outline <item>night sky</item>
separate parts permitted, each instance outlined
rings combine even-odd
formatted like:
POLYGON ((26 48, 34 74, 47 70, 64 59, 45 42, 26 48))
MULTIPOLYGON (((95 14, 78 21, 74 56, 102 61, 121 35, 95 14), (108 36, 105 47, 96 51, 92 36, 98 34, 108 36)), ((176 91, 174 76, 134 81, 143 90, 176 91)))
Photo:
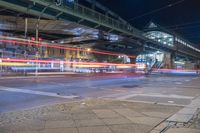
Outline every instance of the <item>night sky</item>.
POLYGON ((96 0, 98 1, 102 4, 107 7, 120 16, 131 23, 134 26, 140 29, 143 29, 147 23, 151 20, 155 22, 164 27, 167 27, 179 34, 186 39, 190 41, 195 43, 196 45, 200 46, 200 0, 181 0, 183 1, 177 0, 96 0), (173 6, 169 6, 177 2, 181 2, 180 3, 173 6), (154 11, 158 9, 158 11, 154 12, 154 11), (144 15, 142 14, 148 14, 146 15, 142 16, 144 15), (152 14, 148 13, 152 12, 152 14))

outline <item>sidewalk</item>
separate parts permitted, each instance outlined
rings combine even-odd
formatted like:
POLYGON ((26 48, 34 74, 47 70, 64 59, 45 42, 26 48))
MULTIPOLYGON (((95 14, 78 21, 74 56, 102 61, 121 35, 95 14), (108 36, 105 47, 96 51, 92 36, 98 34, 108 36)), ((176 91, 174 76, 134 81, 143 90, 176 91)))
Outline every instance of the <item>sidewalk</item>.
POLYGON ((23 111, 4 113, 0 114, 0 132, 3 133, 148 133, 152 131, 156 126, 160 124, 183 107, 160 105, 154 104, 138 103, 121 101, 103 100, 102 99, 92 100, 92 99, 79 102, 74 102, 63 104, 58 104, 49 106, 39 107, 23 111))

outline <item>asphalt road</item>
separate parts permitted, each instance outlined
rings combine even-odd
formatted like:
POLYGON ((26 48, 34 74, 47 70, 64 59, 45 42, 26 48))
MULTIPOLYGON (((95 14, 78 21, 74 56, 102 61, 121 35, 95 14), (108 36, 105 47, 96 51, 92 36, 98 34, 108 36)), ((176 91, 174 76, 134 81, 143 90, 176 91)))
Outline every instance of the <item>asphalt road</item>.
POLYGON ((123 74, 115 75, 117 74, 101 75, 96 75, 87 76, 83 75, 70 75, 50 77, 26 78, 16 78, 0 79, 0 112, 12 111, 44 105, 48 104, 52 104, 60 102, 65 102, 75 100, 90 98, 109 98, 114 99, 134 101, 143 102, 149 102, 163 104, 182 105, 186 105, 190 103, 194 99, 200 95, 200 77, 196 76, 172 75, 152 75, 147 77, 139 75, 129 75, 123 74))

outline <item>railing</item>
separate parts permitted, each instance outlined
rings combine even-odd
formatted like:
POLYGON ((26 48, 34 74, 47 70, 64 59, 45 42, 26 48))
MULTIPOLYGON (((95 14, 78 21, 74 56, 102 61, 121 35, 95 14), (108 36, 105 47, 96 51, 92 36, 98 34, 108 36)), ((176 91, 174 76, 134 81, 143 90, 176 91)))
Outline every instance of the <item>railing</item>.
MULTIPOLYGON (((63 10, 69 11, 75 15, 81 15, 81 16, 97 22, 103 25, 106 25, 114 29, 118 29, 134 34, 140 35, 143 33, 138 30, 130 25, 131 24, 125 23, 120 21, 105 15, 98 12, 92 9, 86 7, 77 3, 74 3, 73 6, 65 5, 67 4, 62 4, 59 6, 57 6, 61 9, 65 9, 63 10)), ((56 4, 54 4, 53 0, 30 0, 32 1, 40 3, 46 3, 47 5, 55 5, 56 7, 56 4)), ((50 6, 52 7, 54 6, 50 6)))
POLYGON ((164 63, 163 61, 154 61, 150 67, 147 72, 147 74, 149 74, 156 70, 159 70, 162 66, 164 63))

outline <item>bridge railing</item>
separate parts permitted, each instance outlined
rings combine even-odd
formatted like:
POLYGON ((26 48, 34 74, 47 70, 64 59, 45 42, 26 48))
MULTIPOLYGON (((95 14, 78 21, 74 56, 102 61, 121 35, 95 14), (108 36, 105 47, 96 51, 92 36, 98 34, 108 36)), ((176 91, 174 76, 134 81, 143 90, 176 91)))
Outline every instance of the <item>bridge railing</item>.
MULTIPOLYGON (((98 12, 94 10, 84 6, 77 3, 75 3, 72 5, 68 5, 63 3, 59 6, 58 7, 63 9, 67 11, 69 11, 75 15, 80 15, 84 18, 89 19, 95 21, 99 24, 101 25, 105 25, 109 27, 110 28, 117 29, 122 31, 129 32, 131 34, 135 34, 140 35, 143 33, 138 30, 130 25, 130 24, 122 22, 122 21, 115 19, 111 17, 98 12)), ((49 2, 52 6, 54 3, 54 1, 52 0, 39 0, 43 2, 49 2)), ((33 1, 38 1, 36 0, 30 0, 33 1)), ((39 1, 38 3, 40 3, 39 1)))

